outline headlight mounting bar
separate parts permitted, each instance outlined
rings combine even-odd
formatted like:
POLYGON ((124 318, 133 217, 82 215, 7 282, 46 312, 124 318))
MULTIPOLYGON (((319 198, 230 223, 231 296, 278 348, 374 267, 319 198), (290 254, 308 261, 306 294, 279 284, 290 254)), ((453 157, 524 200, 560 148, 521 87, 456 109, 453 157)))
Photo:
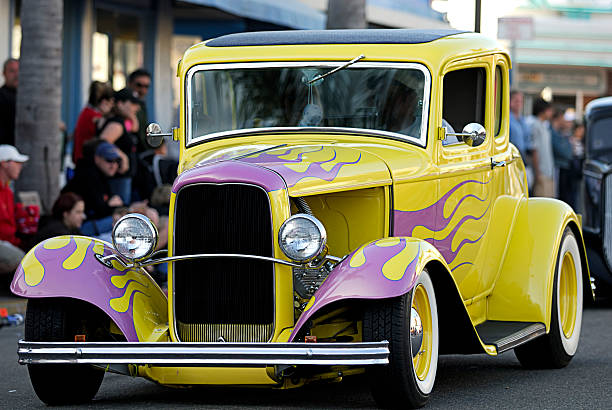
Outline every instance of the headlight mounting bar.
MULTIPOLYGON (((103 257, 97 259, 106 266, 110 266, 109 264, 112 259, 116 260, 127 268, 136 268, 160 264, 170 262, 195 259, 216 258, 234 258, 249 259, 265 261, 296 267, 310 266, 310 264, 301 264, 280 259, 256 255, 236 254, 201 254, 183 255, 154 259, 131 263, 127 263, 122 258, 117 255, 113 254, 103 257)), ((323 260, 335 263, 339 262, 341 259, 336 257, 327 255, 323 260)), ((319 261, 316 265, 322 265, 319 261)))

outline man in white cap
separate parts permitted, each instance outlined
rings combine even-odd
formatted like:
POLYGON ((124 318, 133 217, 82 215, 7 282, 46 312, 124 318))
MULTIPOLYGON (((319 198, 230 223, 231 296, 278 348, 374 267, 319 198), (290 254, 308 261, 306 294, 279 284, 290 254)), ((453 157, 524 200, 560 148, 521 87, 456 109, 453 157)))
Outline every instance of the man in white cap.
POLYGON ((28 160, 29 156, 21 154, 13 145, 2 144, 0 147, 0 273, 13 273, 25 254, 19 247, 21 241, 16 236, 16 224, 14 196, 9 184, 18 178, 24 162, 28 160))

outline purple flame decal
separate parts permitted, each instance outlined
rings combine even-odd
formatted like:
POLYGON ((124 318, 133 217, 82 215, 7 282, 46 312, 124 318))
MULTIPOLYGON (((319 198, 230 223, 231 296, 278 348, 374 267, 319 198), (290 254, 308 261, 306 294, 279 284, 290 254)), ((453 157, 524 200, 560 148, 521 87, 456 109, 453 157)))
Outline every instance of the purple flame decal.
POLYGON ((336 178, 341 168, 346 165, 357 164, 361 159, 361 154, 360 152, 356 161, 337 161, 338 152, 333 148, 322 146, 318 148, 310 151, 299 152, 296 159, 283 159, 282 156, 286 156, 297 148, 291 149, 275 154, 267 152, 254 157, 243 158, 238 161, 255 164, 264 165, 268 168, 278 172, 285 180, 288 187, 293 187, 300 181, 305 178, 311 177, 330 182, 336 178), (304 171, 297 171, 285 165, 302 163, 309 160, 303 158, 305 154, 311 154, 318 152, 329 152, 332 158, 321 161, 312 161, 304 171), (321 166, 327 163, 334 163, 332 168, 328 171, 321 166))
MULTIPOLYGON (((447 228, 465 200, 469 198, 473 198, 483 203, 490 199, 489 192, 483 199, 473 194, 464 195, 457 203, 449 216, 444 217, 444 208, 450 196, 463 186, 470 183, 482 185, 486 185, 492 180, 490 179, 484 182, 476 180, 467 180, 463 181, 452 188, 433 204, 421 210, 409 211, 394 210, 395 234, 405 236, 412 236, 415 227, 422 226, 433 232, 440 232, 447 228)), ((486 208, 482 214, 477 216, 468 214, 464 215, 445 238, 428 238, 426 240, 434 245, 441 253, 449 265, 455 260, 461 249, 464 245, 478 242, 484 236, 485 230, 475 239, 463 238, 456 249, 452 249, 452 244, 455 237, 463 225, 470 220, 480 220, 486 215, 490 207, 490 200, 486 208)))
POLYGON ((144 272, 126 270, 122 272, 115 269, 107 268, 95 259, 95 254, 109 255, 113 252, 108 246, 99 241, 84 237, 52 238, 37 245, 24 259, 18 268, 11 286, 14 294, 25 297, 74 297, 94 304, 113 317, 128 341, 139 341, 132 317, 133 300, 136 293, 149 297, 142 289, 148 287, 144 272), (130 277, 121 287, 114 284, 112 280, 125 275, 130 277), (86 249, 83 259, 75 258, 80 249, 86 249), (81 262, 72 264, 68 268, 65 262, 71 260, 81 262), (124 306, 122 310, 117 310, 116 306, 124 306), (135 283, 139 284, 139 289, 134 289, 135 283), (45 248, 45 243, 50 249, 45 248))

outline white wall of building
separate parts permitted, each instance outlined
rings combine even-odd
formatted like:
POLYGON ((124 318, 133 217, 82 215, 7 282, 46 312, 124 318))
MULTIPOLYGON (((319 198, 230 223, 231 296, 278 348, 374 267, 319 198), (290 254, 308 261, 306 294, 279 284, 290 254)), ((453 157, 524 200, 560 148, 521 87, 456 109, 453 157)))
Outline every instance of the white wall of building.
POLYGON ((173 9, 171 0, 158 0, 157 26, 155 44, 155 54, 153 72, 155 108, 155 114, 153 117, 161 126, 163 130, 168 130, 174 126, 179 126, 175 123, 176 117, 172 103, 173 99, 172 85, 174 73, 170 67, 176 67, 176 62, 170 62, 171 56, 173 29, 173 9))
POLYGON ((12 33, 13 19, 12 17, 13 13, 12 0, 0 0, 0 65, 11 56, 11 45, 12 33))
POLYGON ((84 0, 85 4, 84 9, 84 15, 81 24, 82 35, 81 38, 81 76, 80 80, 81 94, 81 100, 84 104, 88 101, 89 95, 89 88, 91 83, 92 69, 92 38, 95 31, 95 21, 93 0, 84 0))

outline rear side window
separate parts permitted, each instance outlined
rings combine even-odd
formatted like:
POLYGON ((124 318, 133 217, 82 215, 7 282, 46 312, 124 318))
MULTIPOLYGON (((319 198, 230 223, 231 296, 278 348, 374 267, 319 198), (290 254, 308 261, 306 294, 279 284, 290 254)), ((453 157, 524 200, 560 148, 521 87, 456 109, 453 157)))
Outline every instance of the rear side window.
POLYGON ((495 130, 494 134, 496 137, 500 135, 502 119, 503 89, 503 77, 502 70, 500 66, 496 66, 495 74, 494 95, 495 108, 494 126, 495 130))

